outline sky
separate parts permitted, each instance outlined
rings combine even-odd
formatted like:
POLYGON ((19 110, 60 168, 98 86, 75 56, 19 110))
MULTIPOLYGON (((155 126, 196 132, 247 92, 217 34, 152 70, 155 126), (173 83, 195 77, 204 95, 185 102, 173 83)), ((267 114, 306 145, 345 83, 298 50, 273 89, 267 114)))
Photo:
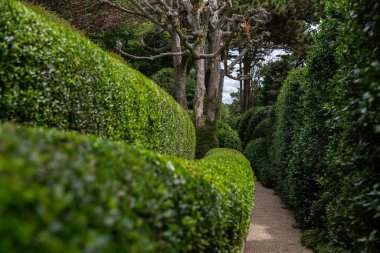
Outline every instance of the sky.
MULTIPOLYGON (((240 86, 239 81, 234 80, 227 77, 225 77, 224 80, 223 97, 222 102, 226 104, 231 104, 232 102, 232 97, 231 99, 230 93, 238 91, 238 87, 240 86)), ((268 56, 265 60, 265 62, 274 61, 280 59, 279 55, 284 55, 286 54, 285 51, 281 50, 274 50, 271 55, 268 56)))

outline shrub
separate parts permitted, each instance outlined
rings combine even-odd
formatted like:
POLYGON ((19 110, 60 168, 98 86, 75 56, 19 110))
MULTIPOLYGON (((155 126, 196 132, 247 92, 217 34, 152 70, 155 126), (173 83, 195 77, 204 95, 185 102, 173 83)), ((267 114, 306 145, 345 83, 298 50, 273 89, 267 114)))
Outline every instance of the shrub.
POLYGON ((217 124, 213 124, 215 125, 206 125, 198 131, 197 135, 196 148, 196 153, 195 157, 198 159, 203 158, 209 150, 220 147, 219 146, 218 135, 218 128, 217 124))
POLYGON ((348 0, 342 3, 335 2, 329 6, 330 13, 328 22, 332 22, 340 14, 338 34, 340 43, 336 51, 336 60, 339 67, 331 80, 332 86, 329 103, 325 105, 330 115, 327 125, 330 134, 325 160, 327 167, 326 172, 320 179, 324 190, 322 201, 326 202, 327 218, 327 224, 330 244, 352 252, 362 252, 370 253, 379 251, 380 245, 380 172, 379 168, 380 160, 380 56, 378 52, 380 47, 380 22, 379 18, 380 6, 378 1, 364 0, 348 0))
POLYGON ((280 188, 286 188, 285 195, 294 209, 297 223, 306 230, 304 241, 308 246, 312 246, 318 252, 362 252, 368 253, 377 252, 380 246, 380 174, 378 168, 380 153, 379 145, 380 139, 380 104, 380 58, 377 52, 380 47, 379 21, 378 16, 380 6, 376 1, 366 0, 331 1, 327 4, 326 17, 321 24, 313 48, 308 56, 304 72, 300 69, 291 73, 276 106, 277 110, 276 131, 272 148, 274 155, 274 166, 281 165, 277 177, 284 180, 280 188), (303 89, 299 97, 299 86, 303 89))
POLYGON ((11 121, 28 125, 51 127, 91 134, 115 140, 121 140, 130 143, 139 143, 146 148, 167 154, 192 159, 195 151, 195 133, 193 125, 186 112, 166 93, 141 74, 127 66, 117 59, 113 58, 73 30, 54 23, 50 17, 36 13, 15 1, 1 1, 0 18, 0 80, 0 121, 11 121))
POLYGON ((240 151, 241 151, 241 142, 239 137, 237 131, 233 130, 228 124, 224 123, 219 123, 218 126, 218 137, 219 147, 221 148, 225 148, 234 149, 240 151))
POLYGON ((271 128, 269 118, 266 118, 261 121, 261 122, 257 124, 253 131, 252 136, 253 139, 260 138, 265 138, 270 135, 270 132, 268 130, 271 128))
POLYGON ((290 72, 285 82, 280 91, 275 110, 275 124, 273 136, 273 141, 270 152, 270 156, 272 163, 272 167, 276 169, 276 188, 282 197, 287 198, 289 194, 287 190, 289 185, 287 181, 288 180, 287 176, 288 168, 291 156, 291 151, 293 144, 293 139, 296 133, 295 130, 302 128, 302 123, 300 119, 302 118, 302 102, 303 88, 305 80, 305 68, 299 68, 290 72))
POLYGON ((249 226, 253 201, 254 183, 254 178, 249 162, 239 151, 222 148, 211 149, 206 155, 205 158, 200 161, 200 166, 208 171, 212 174, 207 178, 212 182, 216 180, 221 184, 219 188, 227 197, 223 197, 229 207, 229 211, 226 215, 226 222, 228 222, 231 227, 229 231, 226 235, 231 243, 232 251, 241 252, 240 249, 246 237, 249 226))
MULTIPOLYGON (((162 88, 172 96, 175 97, 175 88, 173 68, 162 68, 162 69, 158 71, 151 76, 151 79, 162 88)), ((192 69, 189 73, 186 78, 186 98, 188 102, 188 107, 189 109, 193 109, 194 98, 195 88, 195 71, 192 69)))
POLYGON ((0 128, 0 247, 3 252, 188 252, 239 252, 243 240, 248 228, 250 213, 253 201, 253 176, 247 160, 237 151, 223 149, 211 151, 204 160, 188 162, 138 149, 121 142, 114 142, 97 138, 93 136, 40 128, 34 129, 6 124, 0 128))
POLYGON ((268 113, 271 107, 267 106, 268 107, 254 107, 249 110, 242 115, 239 125, 238 133, 242 143, 242 147, 245 148, 249 141, 253 139, 253 132, 255 127, 264 119, 268 117, 268 113))
POLYGON ((270 166, 270 161, 268 155, 270 144, 268 143, 268 139, 264 138, 258 138, 249 142, 244 151, 244 154, 250 162, 251 166, 254 171, 260 182, 267 186, 273 186, 275 181, 275 175, 273 171, 270 166))

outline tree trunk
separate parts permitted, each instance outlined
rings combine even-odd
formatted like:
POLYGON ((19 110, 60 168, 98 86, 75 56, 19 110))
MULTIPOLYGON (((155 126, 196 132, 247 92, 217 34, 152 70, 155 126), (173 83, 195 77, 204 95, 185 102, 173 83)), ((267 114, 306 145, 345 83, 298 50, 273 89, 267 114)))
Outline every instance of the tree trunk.
MULTIPOLYGON (((188 109, 188 104, 186 96, 186 81, 187 67, 189 58, 186 56, 173 56, 173 62, 175 89, 175 98, 178 103, 186 110, 188 109)), ((175 33, 172 33, 172 52, 181 52, 181 45, 179 36, 175 33)))
MULTIPOLYGON (((194 101, 194 123, 197 134, 204 125, 203 117, 204 103, 204 98, 206 89, 205 84, 205 77, 206 73, 205 68, 205 61, 204 59, 200 59, 196 61, 196 87, 194 101)), ((197 49, 198 53, 203 54, 205 49, 205 46, 203 42, 197 49)))
MULTIPOLYGON (((221 59, 220 55, 209 60, 209 72, 210 70, 209 79, 207 84, 207 114, 206 123, 211 126, 217 122, 217 112, 220 108, 219 101, 219 97, 220 73, 221 69, 220 67, 221 59)), ((209 43, 209 48, 210 52, 214 52, 220 48, 221 40, 222 33, 220 28, 211 26, 212 28, 210 32, 209 43)))
POLYGON ((219 87, 218 98, 218 106, 216 111, 216 115, 217 121, 220 121, 221 119, 221 108, 223 95, 224 79, 224 71, 222 68, 220 71, 219 87))
MULTIPOLYGON (((245 79, 243 82, 243 91, 244 89, 243 96, 243 100, 242 104, 243 106, 242 111, 243 113, 247 111, 249 108, 250 99, 251 91, 251 79, 245 79)), ((249 75, 250 73, 251 68, 250 67, 250 60, 248 57, 244 57, 243 69, 244 75, 249 75)))

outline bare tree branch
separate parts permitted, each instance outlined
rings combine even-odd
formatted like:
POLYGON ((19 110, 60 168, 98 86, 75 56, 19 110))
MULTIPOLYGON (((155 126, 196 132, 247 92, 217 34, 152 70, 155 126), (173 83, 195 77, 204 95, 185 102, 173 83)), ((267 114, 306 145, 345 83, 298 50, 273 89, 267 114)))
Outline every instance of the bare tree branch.
POLYGON ((169 44, 163 47, 159 48, 155 48, 148 46, 145 42, 143 36, 140 41, 140 43, 145 50, 146 48, 146 50, 151 52, 155 54, 158 54, 166 52, 170 50, 172 46, 172 44, 169 44))
POLYGON ((171 52, 161 53, 156 55, 146 56, 138 56, 130 54, 122 50, 122 45, 120 41, 119 40, 116 44, 115 49, 122 55, 135 60, 150 60, 152 61, 156 59, 168 56, 186 56, 190 55, 190 52, 188 50, 180 52, 171 52))

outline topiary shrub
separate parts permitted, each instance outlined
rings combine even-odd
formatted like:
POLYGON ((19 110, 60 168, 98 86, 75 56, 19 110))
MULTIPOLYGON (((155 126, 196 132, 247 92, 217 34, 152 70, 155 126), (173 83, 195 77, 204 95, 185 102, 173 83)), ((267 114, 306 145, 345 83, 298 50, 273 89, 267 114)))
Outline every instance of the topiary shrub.
POLYGON ((279 171, 279 177, 286 173, 283 184, 288 201, 294 209, 297 222, 306 232, 303 239, 304 243, 314 248, 316 252, 351 252, 370 253, 379 251, 380 243, 380 174, 378 168, 380 153, 379 145, 380 139, 380 104, 380 60, 378 52, 380 45, 380 34, 378 14, 380 6, 376 1, 366 0, 348 0, 327 2, 326 16, 319 26, 319 32, 315 36, 314 46, 307 59, 304 74, 301 69, 293 72, 288 80, 287 94, 280 98, 276 106, 278 110, 275 139, 273 149, 277 150, 274 164, 280 164, 284 158, 286 163, 279 171), (303 88, 300 97, 298 88, 303 88), (291 115, 297 116, 294 120, 291 115))
POLYGON ((268 117, 268 113, 270 110, 271 106, 264 107, 258 106, 260 107, 254 107, 249 110, 242 115, 239 125, 238 132, 240 138, 242 143, 242 147, 245 148, 249 141, 253 139, 253 132, 256 126, 264 119, 268 117))
POLYGON ((0 93, 0 121, 11 121, 28 125, 50 127, 92 134, 106 138, 140 144, 146 148, 167 154, 193 159, 195 150, 195 133, 193 125, 186 112, 166 93, 141 74, 101 50, 85 38, 69 28, 56 24, 49 15, 37 14, 17 1, 1 1, 0 16, 0 93))
POLYGON ((220 147, 219 146, 218 135, 218 128, 217 124, 213 124, 215 125, 206 125, 198 131, 197 135, 196 148, 196 152, 195 156, 198 160, 199 159, 203 158, 209 150, 220 147))
MULTIPOLYGON (((378 252, 380 247, 380 145, 380 56, 378 52, 380 48, 380 6, 378 1, 366 0, 348 0, 343 2, 335 1, 328 6, 329 15, 325 25, 335 22, 339 23, 338 31, 339 45, 336 49, 336 60, 339 67, 330 82, 324 88, 331 88, 329 103, 325 105, 330 117, 326 124, 330 133, 325 160, 327 167, 325 174, 320 178, 323 188, 322 200, 326 205, 326 212, 329 244, 343 249, 348 252, 373 253, 378 252)), ((333 32, 327 29, 322 32, 327 35, 333 32)))
POLYGON ((254 180, 248 161, 237 151, 223 149, 213 150, 202 160, 189 162, 138 149, 121 142, 115 142, 99 139, 94 136, 39 128, 35 129, 7 124, 0 127, 0 247, 3 252, 132 252, 239 252, 248 229, 250 214, 253 202, 254 180))
MULTIPOLYGON (((173 68, 162 68, 162 69, 153 74, 150 78, 157 84, 172 96, 175 97, 175 86, 173 72, 173 68)), ((195 88, 195 72, 193 68, 189 73, 186 78, 186 98, 188 102, 188 107, 189 109, 193 109, 194 98, 195 88)))
POLYGON ((208 171, 208 179, 211 182, 218 181, 218 189, 225 195, 224 199, 229 207, 229 211, 225 215, 225 221, 230 228, 226 235, 231 244, 229 250, 224 252, 241 252, 241 247, 247 235, 250 221, 252 207, 254 200, 253 196, 254 188, 254 176, 248 160, 239 151, 222 148, 217 148, 209 151, 204 158, 200 161, 200 165, 203 169, 208 171))
POLYGON ((275 177, 276 175, 271 167, 268 151, 269 153, 270 144, 266 138, 258 138, 249 142, 244 151, 244 154, 250 162, 251 166, 255 173, 255 174, 260 182, 267 186, 273 186, 275 182, 275 177))
POLYGON ((270 131, 271 127, 269 118, 266 118, 261 121, 261 122, 257 124, 253 131, 252 135, 252 139, 261 138, 265 138, 270 135, 270 131))
POLYGON ((219 123, 218 126, 218 137, 219 147, 221 148, 225 148, 234 149, 240 151, 242 150, 241 146, 241 142, 239 137, 237 131, 233 130, 228 124, 224 123, 219 123))
POLYGON ((288 196, 288 186, 289 188, 288 177, 289 164, 291 157, 294 137, 296 134, 296 129, 300 129, 302 126, 302 112, 303 108, 302 102, 303 88, 305 80, 306 70, 305 68, 298 68, 290 72, 281 89, 278 98, 275 108, 275 124, 273 136, 273 141, 270 152, 270 158, 272 162, 272 167, 276 169, 276 190, 285 200, 288 196))

